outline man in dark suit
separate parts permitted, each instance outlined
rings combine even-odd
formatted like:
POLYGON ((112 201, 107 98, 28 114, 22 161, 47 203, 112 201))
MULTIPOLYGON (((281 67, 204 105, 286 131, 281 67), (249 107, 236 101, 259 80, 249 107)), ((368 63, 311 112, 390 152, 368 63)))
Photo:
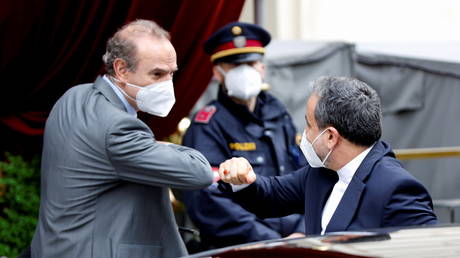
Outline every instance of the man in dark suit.
POLYGON ((435 224, 437 220, 432 208, 432 200, 424 186, 405 170, 396 159, 388 144, 380 140, 381 134, 381 116, 380 101, 375 91, 366 84, 355 79, 340 77, 322 77, 312 83, 312 93, 308 100, 305 118, 306 125, 301 144, 301 148, 309 164, 295 173, 279 177, 263 177, 255 174, 250 164, 243 158, 234 158, 226 161, 219 166, 220 179, 232 185, 224 184, 219 185, 224 191, 231 192, 242 206, 262 217, 273 217, 305 212, 306 234, 323 234, 328 232, 358 230, 374 228, 430 224, 435 224), (246 188, 242 189, 234 186, 241 184, 246 188))
POLYGON ((41 173, 41 200, 38 224, 31 246, 32 257, 78 258, 84 257, 179 257, 187 253, 177 229, 169 197, 168 187, 187 189, 200 189, 212 183, 212 171, 205 157, 197 151, 187 147, 157 141, 149 127, 137 118, 137 110, 163 117, 167 115, 175 102, 172 78, 177 68, 175 50, 170 42, 168 33, 155 23, 147 20, 137 20, 123 27, 108 41, 106 53, 103 58, 108 74, 97 78, 95 82, 76 86, 67 91, 55 104, 47 120, 45 129, 41 173))

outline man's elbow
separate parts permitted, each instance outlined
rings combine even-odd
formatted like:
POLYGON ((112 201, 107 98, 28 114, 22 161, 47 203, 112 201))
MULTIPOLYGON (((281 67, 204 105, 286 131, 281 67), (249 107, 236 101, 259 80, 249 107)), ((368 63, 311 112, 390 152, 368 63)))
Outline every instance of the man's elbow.
POLYGON ((207 187, 213 183, 214 178, 214 174, 210 166, 205 172, 202 178, 201 187, 202 188, 203 188, 207 187))
POLYGON ((205 188, 212 184, 214 178, 213 173, 210 166, 209 165, 204 168, 200 170, 200 173, 197 173, 193 176, 195 177, 193 181, 192 187, 195 189, 200 189, 205 188))

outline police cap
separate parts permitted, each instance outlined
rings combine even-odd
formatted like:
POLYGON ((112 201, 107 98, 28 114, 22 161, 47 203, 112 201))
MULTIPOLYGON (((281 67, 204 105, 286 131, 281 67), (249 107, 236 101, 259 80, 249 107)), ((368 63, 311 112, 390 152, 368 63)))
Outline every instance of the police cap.
POLYGON ((265 51, 264 47, 270 42, 271 38, 270 34, 264 29, 254 24, 238 22, 232 22, 221 28, 211 35, 209 39, 205 42, 204 47, 205 52, 211 55, 211 61, 215 63, 221 62, 232 63, 240 63, 261 60, 265 51))

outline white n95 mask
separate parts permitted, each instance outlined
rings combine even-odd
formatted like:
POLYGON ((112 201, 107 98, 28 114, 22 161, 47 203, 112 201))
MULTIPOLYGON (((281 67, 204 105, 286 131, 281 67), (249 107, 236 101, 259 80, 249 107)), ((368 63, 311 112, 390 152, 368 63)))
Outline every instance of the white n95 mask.
MULTIPOLYGON (((142 111, 154 115, 162 117, 166 117, 169 113, 175 103, 174 89, 172 80, 164 81, 150 84, 143 87, 125 82, 126 85, 140 89, 136 95, 135 99, 130 96, 123 91, 124 95, 136 101, 137 107, 142 111)), ((116 77, 115 80, 120 81, 116 77)))
POLYGON ((226 72, 219 66, 216 68, 225 76, 225 87, 226 85, 228 95, 239 99, 246 100, 250 99, 252 97, 256 96, 260 93, 262 86, 262 79, 260 73, 253 67, 247 64, 243 64, 233 68, 226 72))
POLYGON ((304 155, 311 167, 315 168, 324 167, 325 167, 325 163, 329 156, 332 152, 332 148, 326 156, 324 160, 322 162, 321 160, 315 151, 313 145, 316 141, 327 129, 324 129, 313 141, 312 143, 309 142, 306 136, 306 131, 304 130, 301 141, 300 147, 304 155))

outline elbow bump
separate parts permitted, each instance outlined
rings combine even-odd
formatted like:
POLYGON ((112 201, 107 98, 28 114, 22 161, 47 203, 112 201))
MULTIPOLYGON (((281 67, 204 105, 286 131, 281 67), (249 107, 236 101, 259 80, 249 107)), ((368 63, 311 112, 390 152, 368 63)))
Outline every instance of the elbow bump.
POLYGON ((196 176, 195 180, 197 187, 202 188, 204 188, 212 184, 213 182, 214 176, 210 166, 207 167, 201 170, 203 172, 199 173, 196 173, 195 178, 196 176))
POLYGON ((205 178, 205 186, 208 186, 212 184, 214 179, 214 174, 210 168, 209 169, 206 174, 204 178, 205 178))

